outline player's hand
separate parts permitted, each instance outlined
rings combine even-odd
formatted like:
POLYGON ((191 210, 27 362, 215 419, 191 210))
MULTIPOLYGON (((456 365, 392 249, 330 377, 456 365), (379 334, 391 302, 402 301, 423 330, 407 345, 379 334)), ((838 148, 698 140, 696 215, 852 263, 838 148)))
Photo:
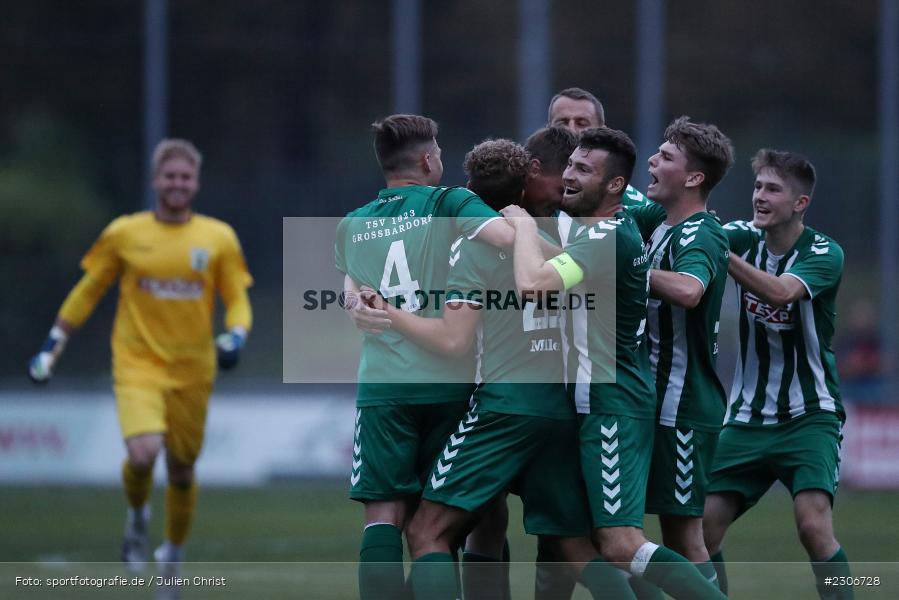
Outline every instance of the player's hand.
POLYGON ((229 370, 235 367, 239 359, 240 352, 245 344, 247 333, 242 327, 233 327, 231 330, 216 337, 215 343, 217 350, 218 366, 224 370, 229 370))
POLYGON ((536 226, 536 223, 530 214, 518 205, 510 205, 498 211, 503 215, 513 228, 517 229, 522 226, 531 225, 536 226))
POLYGON ((372 305, 378 302, 374 297, 375 295, 379 301, 381 297, 371 288, 362 286, 358 295, 348 291, 345 295, 344 309, 356 328, 366 333, 379 334, 390 327, 391 323, 387 312, 380 303, 378 308, 372 305))
POLYGON ((29 377, 35 384, 43 384, 48 382, 52 376, 52 372, 56 361, 61 354, 65 346, 68 336, 60 327, 54 326, 51 330, 48 336, 42 345, 40 351, 29 361, 28 370, 29 377))

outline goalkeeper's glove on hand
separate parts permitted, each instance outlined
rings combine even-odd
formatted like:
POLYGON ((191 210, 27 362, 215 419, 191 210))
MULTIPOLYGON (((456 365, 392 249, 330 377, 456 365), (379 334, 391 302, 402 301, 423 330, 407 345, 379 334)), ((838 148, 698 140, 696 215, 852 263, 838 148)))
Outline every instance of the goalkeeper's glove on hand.
POLYGON ((247 331, 240 327, 233 327, 228 332, 218 335, 215 341, 217 350, 218 364, 221 369, 228 370, 234 368, 238 361, 240 352, 246 341, 247 331))
POLYGON ((28 367, 28 373, 31 380, 35 383, 46 383, 52 377, 52 371, 56 361, 61 354, 69 337, 59 326, 53 326, 48 336, 41 347, 40 352, 30 360, 28 367))

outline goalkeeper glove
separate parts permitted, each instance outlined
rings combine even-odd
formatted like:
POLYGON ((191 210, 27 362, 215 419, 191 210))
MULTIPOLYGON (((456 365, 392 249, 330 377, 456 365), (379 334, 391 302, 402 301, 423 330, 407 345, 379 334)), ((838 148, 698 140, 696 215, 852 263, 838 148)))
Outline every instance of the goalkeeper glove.
POLYGON ((59 326, 53 326, 48 336, 44 342, 38 354, 33 357, 29 363, 28 373, 31 380, 35 383, 41 384, 48 382, 52 375, 52 371, 56 361, 61 354, 69 337, 59 326))
POLYGON ((220 334, 215 341, 217 349, 218 363, 219 367, 225 370, 229 370, 235 367, 238 361, 240 351, 244 345, 246 340, 247 334, 246 330, 240 327, 233 327, 230 331, 220 334))

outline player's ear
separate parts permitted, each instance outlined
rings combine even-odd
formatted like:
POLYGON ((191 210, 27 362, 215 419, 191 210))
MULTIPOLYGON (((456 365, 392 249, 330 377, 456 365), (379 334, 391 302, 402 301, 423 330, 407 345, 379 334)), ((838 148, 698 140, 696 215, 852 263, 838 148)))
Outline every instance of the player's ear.
POLYGON ((700 171, 689 172, 685 183, 685 187, 690 188, 699 187, 705 179, 704 173, 700 171))
POLYGON ((534 158, 529 161, 528 170, 528 177, 532 179, 538 177, 542 172, 542 167, 541 163, 539 159, 534 158))
POLYGON ((793 208, 793 212, 803 213, 808 207, 810 203, 811 199, 808 195, 800 195, 796 200, 793 208))
POLYGON ((624 190, 625 184, 625 180, 623 176, 618 176, 611 179, 607 186, 607 193, 614 195, 620 194, 624 190))

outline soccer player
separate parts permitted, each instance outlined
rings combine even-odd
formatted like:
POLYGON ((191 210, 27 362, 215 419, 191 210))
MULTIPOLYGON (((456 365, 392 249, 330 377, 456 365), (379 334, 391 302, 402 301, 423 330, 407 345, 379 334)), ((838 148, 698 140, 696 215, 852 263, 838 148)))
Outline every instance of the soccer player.
POLYGON ((815 187, 815 168, 806 158, 796 153, 762 148, 751 161, 755 175, 752 222, 736 221, 725 225, 731 251, 729 271, 736 282, 740 300, 739 355, 724 428, 720 434, 705 505, 704 528, 707 547, 720 570, 719 579, 726 584, 721 546, 729 525, 754 505, 777 479, 791 491, 799 539, 810 557, 820 598, 852 598, 852 587, 824 586, 826 578, 850 575, 847 557, 833 533, 832 506, 838 483, 842 424, 845 420, 832 344, 835 315, 835 301, 843 268, 843 250, 833 239, 803 224, 815 187))
POLYGON ((220 367, 233 368, 253 322, 247 289, 252 283, 236 234, 226 223, 193 212, 193 201, 200 187, 201 155, 190 141, 168 138, 157 145, 153 155, 153 187, 158 196, 155 210, 119 217, 109 224, 82 260, 83 277, 67 297, 41 350, 30 362, 29 373, 34 381, 47 382, 69 336, 86 321, 105 292, 118 279, 119 298, 112 338, 114 392, 127 455, 121 472, 129 507, 121 558, 133 571, 142 568, 146 558, 150 495, 156 458, 164 446, 168 476, 165 517, 165 541, 154 554, 167 576, 176 575, 193 517, 197 491, 193 468, 202 446, 208 401, 215 377, 216 345, 220 367), (226 333, 212 339, 215 292, 224 300, 226 333))
MULTIPOLYGON (((553 96, 548 107, 548 125, 567 128, 577 135, 587 129, 605 126, 605 118, 603 106, 596 96, 581 88, 573 87, 562 90, 553 96)), ((628 184, 622 199, 624 208, 630 208, 647 204, 647 198, 639 191, 628 184)))
MULTIPOLYGON (((527 172, 521 202, 533 216, 542 217, 539 222, 554 244, 558 245, 558 232, 553 219, 548 218, 558 210, 563 192, 562 173, 577 143, 575 134, 565 127, 543 127, 529 136, 524 145, 528 157, 527 172)), ((466 564, 463 574, 463 596, 475 600, 482 597, 495 598, 496 585, 489 581, 497 570, 489 564, 478 566, 473 563, 490 563, 501 559, 505 575, 500 576, 504 597, 508 597, 508 566, 510 555, 505 534, 508 522, 508 509, 504 495, 487 508, 474 530, 467 536, 462 559, 466 564), (495 553, 497 540, 504 540, 502 555, 495 553)), ((537 587, 536 598, 561 598, 565 592, 559 592, 557 583, 564 578, 569 597, 576 583, 575 578, 566 577, 568 568, 554 569, 555 565, 546 561, 562 561, 546 546, 544 537, 538 537, 537 587)), ((490 173, 483 173, 472 181, 488 196, 491 182, 490 173)), ((493 161, 479 161, 483 167, 493 169, 493 161)))
MULTIPOLYGON (((402 537, 410 507, 417 501, 426 473, 462 414, 467 410, 474 379, 473 355, 450 361, 444 357, 402 342, 402 336, 388 329, 379 333, 365 332, 358 375, 357 406, 350 498, 363 502, 365 527, 361 541, 359 575, 361 598, 399 598, 403 595, 402 537)), ((346 284, 350 292, 363 284, 377 290, 386 298, 402 298, 404 310, 430 316, 440 316, 433 297, 424 301, 418 292, 443 289, 449 266, 446 259, 451 244, 460 234, 470 238, 477 237, 499 246, 511 246, 515 232, 474 194, 465 188, 436 187, 443 173, 440 148, 436 141, 437 123, 419 115, 393 115, 373 124, 375 151, 387 184, 375 200, 348 214, 338 227, 335 249, 337 268, 346 275, 346 284)))
POLYGON ((536 223, 517 206, 502 211, 515 227, 514 266, 516 283, 521 291, 570 291, 584 300, 568 306, 566 332, 568 343, 567 378, 570 396, 580 416, 581 463, 591 508, 594 540, 603 558, 654 584, 676 598, 722 598, 720 592, 683 556, 648 541, 642 531, 646 486, 650 463, 655 411, 655 397, 643 339, 648 291, 647 262, 642 239, 633 218, 622 207, 622 197, 636 161, 636 149, 626 134, 606 127, 584 131, 564 173, 565 191, 561 207, 567 214, 560 215, 559 226, 565 252, 546 262, 538 245, 536 223), (598 310, 588 310, 587 294, 594 294, 599 302, 615 300, 615 323, 609 323, 598 310))
MULTIPOLYGON (((575 414, 568 401, 562 379, 561 341, 558 320, 560 298, 544 302, 518 297, 511 258, 507 252, 478 241, 469 242, 460 237, 450 250, 447 308, 440 319, 425 319, 387 305, 394 328, 422 347, 449 355, 469 353, 478 329, 478 381, 470 409, 449 438, 433 469, 419 508, 409 526, 408 538, 413 558, 412 580, 417 598, 457 598, 456 583, 450 553, 456 540, 474 524, 478 513, 509 487, 523 499, 526 532, 541 536, 568 564, 597 598, 615 589, 629 590, 622 575, 600 559, 590 540, 589 508, 580 475, 575 414)), ((470 187, 495 209, 521 201, 531 159, 523 147, 509 140, 486 140, 467 153, 465 165, 470 187)), ((497 557, 503 546, 501 535, 490 553, 497 557)), ((547 218, 555 207, 542 207, 547 218)))
POLYGON ((692 561, 712 581, 717 578, 703 542, 702 519, 708 475, 725 409, 725 393, 715 371, 719 315, 726 279, 729 243, 717 219, 706 211, 710 194, 733 163, 733 148, 729 139, 714 125, 694 123, 681 116, 668 126, 658 152, 649 159, 650 184, 646 192, 655 204, 630 210, 643 229, 650 268, 650 298, 648 308, 647 337, 657 399, 655 439, 647 493, 647 512, 659 515, 664 544, 692 561))

